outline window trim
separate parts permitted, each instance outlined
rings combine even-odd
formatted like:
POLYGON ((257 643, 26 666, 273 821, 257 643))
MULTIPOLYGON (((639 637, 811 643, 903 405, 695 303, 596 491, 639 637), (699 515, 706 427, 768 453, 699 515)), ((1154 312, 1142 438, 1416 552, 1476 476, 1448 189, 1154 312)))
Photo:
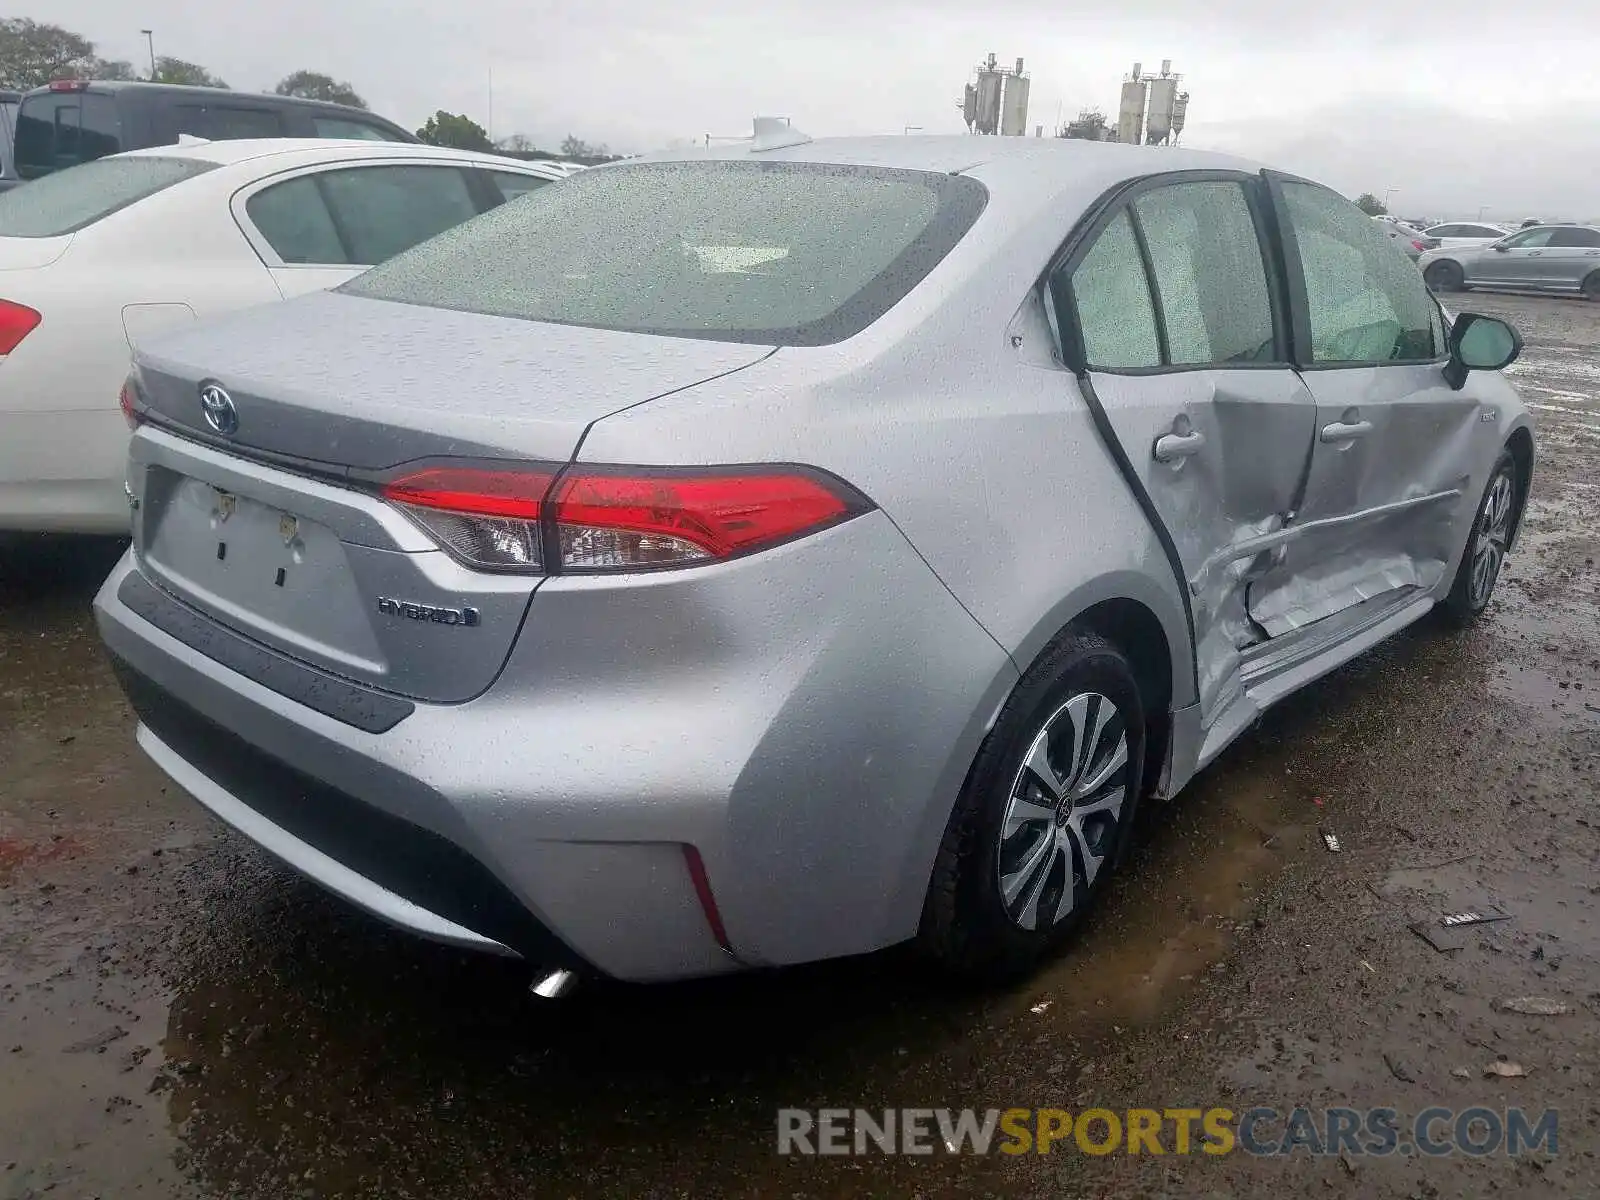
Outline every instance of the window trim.
POLYGON ((1036 284, 1057 337, 1056 353, 1062 365, 1081 377, 1091 370, 1103 374, 1135 377, 1213 371, 1292 369, 1290 308, 1283 269, 1261 177, 1250 172, 1224 169, 1190 169, 1146 175, 1115 186, 1092 205, 1052 258, 1036 284), (1145 194, 1178 184, 1230 182, 1240 186, 1251 215, 1266 281, 1274 347, 1271 361, 1240 363, 1170 363, 1165 318, 1143 230, 1134 202, 1145 194), (1089 365, 1070 277, 1107 227, 1124 211, 1128 213, 1139 249, 1156 318, 1162 364, 1154 367, 1112 368, 1089 365))
POLYGON ((1270 199, 1275 238, 1282 263, 1288 295, 1292 335, 1291 354, 1293 368, 1302 374, 1312 371, 1363 369, 1371 367, 1406 368, 1444 365, 1449 359, 1448 343, 1435 358, 1423 359, 1344 360, 1335 362, 1316 362, 1313 357, 1309 305, 1304 279, 1304 270, 1292 223, 1289 219, 1283 189, 1283 184, 1299 184, 1319 189, 1337 197, 1339 193, 1319 182, 1265 168, 1261 173, 1270 199))
MULTIPOLYGON (((269 270, 306 270, 323 271, 341 269, 359 273, 371 264, 345 263, 285 263, 249 218, 247 207, 249 200, 267 188, 305 176, 319 176, 335 170, 373 166, 407 166, 452 167, 466 175, 468 188, 480 215, 485 212, 480 191, 471 177, 474 171, 484 166, 477 160, 411 155, 380 155, 337 159, 289 167, 241 186, 229 198, 229 210, 242 236, 269 270)), ((348 239, 338 216, 328 201, 320 180, 314 180, 346 252, 350 254, 348 239)), ((352 148, 364 143, 352 140, 352 148)))

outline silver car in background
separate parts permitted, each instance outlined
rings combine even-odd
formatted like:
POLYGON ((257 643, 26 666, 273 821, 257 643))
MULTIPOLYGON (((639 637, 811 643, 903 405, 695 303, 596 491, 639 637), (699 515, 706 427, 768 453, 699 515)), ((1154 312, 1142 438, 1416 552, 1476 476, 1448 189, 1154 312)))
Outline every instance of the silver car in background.
POLYGON ((1353 205, 1325 187, 1217 154, 1049 139, 893 138, 812 142, 790 130, 774 141, 630 161, 576 174, 432 240, 341 287, 140 345, 126 392, 135 542, 95 600, 99 628, 138 716, 140 746, 198 801, 307 876, 392 923, 435 939, 528 959, 551 995, 581 972, 659 981, 848 955, 910 941, 951 970, 995 979, 1025 971, 1071 936, 1124 853, 1141 802, 1175 794, 1277 701, 1438 608, 1465 620, 1483 612, 1518 527, 1535 455, 1528 415, 1499 371, 1521 348, 1507 324, 1465 313, 1449 329, 1419 276, 1353 205))
POLYGON ((1475 288, 1577 295, 1600 301, 1600 228, 1582 225, 1537 225, 1480 246, 1442 248, 1423 255, 1419 263, 1428 286, 1437 293, 1475 288))
POLYGON ((1426 250, 1435 248, 1440 242, 1411 225, 1395 217, 1381 215, 1370 218, 1386 239, 1415 263, 1426 250))

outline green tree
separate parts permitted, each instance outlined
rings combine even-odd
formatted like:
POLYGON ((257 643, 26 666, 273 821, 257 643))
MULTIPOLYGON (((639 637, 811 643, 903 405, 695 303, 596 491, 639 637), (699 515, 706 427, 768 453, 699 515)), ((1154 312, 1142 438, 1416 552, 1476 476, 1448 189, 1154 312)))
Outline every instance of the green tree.
POLYGON ((0 86, 20 90, 41 86, 56 78, 77 77, 82 66, 93 59, 94 47, 90 41, 61 27, 22 18, 0 18, 0 86))
POLYGON ((1369 216, 1386 215, 1388 211, 1385 205, 1371 193, 1363 193, 1355 200, 1356 206, 1369 216))
POLYGON ((603 145, 593 145, 569 133, 562 141, 560 149, 562 156, 568 158, 599 158, 607 156, 607 148, 603 145))
POLYGON ((113 81, 132 81, 144 78, 130 61, 122 60, 104 60, 96 58, 89 61, 80 74, 82 78, 113 81))
POLYGON ((536 149, 534 142, 529 136, 521 133, 515 133, 499 140, 496 144, 497 149, 517 154, 530 153, 536 149))
POLYGON ((226 89, 230 86, 223 80, 199 65, 176 58, 163 56, 156 59, 155 81, 161 83, 226 89))
POLYGON ((492 151, 494 147, 485 129, 464 114, 451 114, 439 109, 417 132, 417 136, 424 142, 435 145, 475 151, 492 151))
POLYGON ((362 109, 369 108, 366 102, 348 82, 339 81, 326 74, 307 70, 299 70, 281 80, 274 90, 278 95, 325 101, 362 109))

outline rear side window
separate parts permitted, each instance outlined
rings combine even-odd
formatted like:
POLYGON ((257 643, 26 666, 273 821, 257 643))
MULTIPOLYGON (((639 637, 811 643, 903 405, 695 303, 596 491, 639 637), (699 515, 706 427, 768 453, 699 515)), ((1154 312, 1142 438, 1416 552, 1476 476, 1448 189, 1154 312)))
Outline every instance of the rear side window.
POLYGON ((1071 274, 1070 288, 1087 364, 1098 369, 1121 370, 1159 367, 1162 361, 1155 309, 1131 219, 1123 210, 1108 224, 1071 274))
POLYGON ((477 215, 478 209, 463 171, 450 166, 373 166, 327 172, 319 177, 324 195, 337 226, 343 231, 352 263, 364 265, 380 263, 477 215))
POLYGON ((364 122, 349 119, 317 116, 312 116, 312 122, 316 136, 322 138, 376 141, 383 142, 393 140, 385 131, 364 122))
POLYGON ((251 197, 246 204, 247 217, 285 264, 347 264, 349 260, 322 194, 313 176, 302 176, 267 188, 251 197))
POLYGON ((1138 197, 1133 204, 1148 248, 1167 338, 1168 362, 1178 365, 1272 362, 1275 351, 1273 321, 1263 255, 1254 220, 1242 188, 1236 182, 1192 182, 1163 187, 1138 197))
POLYGON ((772 345, 819 345, 843 340, 869 325, 919 284, 969 229, 985 205, 987 192, 977 180, 942 173, 822 164, 717 160, 634 164, 577 173, 557 187, 543 187, 344 285, 350 294, 450 309, 609 329, 772 345))
POLYGON ((138 156, 91 162, 35 180, 28 185, 0 193, 0 236, 25 237, 52 237, 74 232, 178 183, 215 168, 213 164, 194 160, 138 156))
POLYGON ((219 104, 191 105, 174 105, 173 112, 177 132, 211 140, 233 140, 282 137, 284 132, 280 113, 272 109, 219 104))
POLYGON ((63 92, 28 97, 22 104, 18 113, 14 150, 18 172, 23 179, 31 179, 117 153, 123 150, 119 115, 114 97, 88 92, 63 92))
POLYGON ((1443 349, 1435 344, 1434 306, 1418 271, 1406 256, 1397 252, 1356 206, 1319 185, 1285 181, 1282 190, 1307 305, 1312 363, 1372 363, 1433 360, 1443 349))
POLYGON ((1565 228, 1557 230, 1549 243, 1550 247, 1561 247, 1572 248, 1576 247, 1589 248, 1600 247, 1600 231, 1584 228, 1565 228))

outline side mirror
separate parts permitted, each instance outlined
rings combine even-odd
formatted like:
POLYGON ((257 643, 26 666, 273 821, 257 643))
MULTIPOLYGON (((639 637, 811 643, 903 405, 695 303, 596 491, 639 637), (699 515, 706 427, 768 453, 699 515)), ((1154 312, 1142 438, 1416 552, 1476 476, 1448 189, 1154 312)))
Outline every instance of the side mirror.
POLYGON ((1449 360, 1444 369, 1444 378, 1453 390, 1459 390, 1464 386, 1469 372, 1473 370, 1502 370, 1518 358, 1523 348, 1523 340, 1515 328, 1500 319, 1475 313, 1463 313, 1456 317, 1451 330, 1449 360))
POLYGON ((1495 251, 1501 253, 1507 253, 1510 247, 1500 241, 1492 244, 1491 248, 1495 251))

